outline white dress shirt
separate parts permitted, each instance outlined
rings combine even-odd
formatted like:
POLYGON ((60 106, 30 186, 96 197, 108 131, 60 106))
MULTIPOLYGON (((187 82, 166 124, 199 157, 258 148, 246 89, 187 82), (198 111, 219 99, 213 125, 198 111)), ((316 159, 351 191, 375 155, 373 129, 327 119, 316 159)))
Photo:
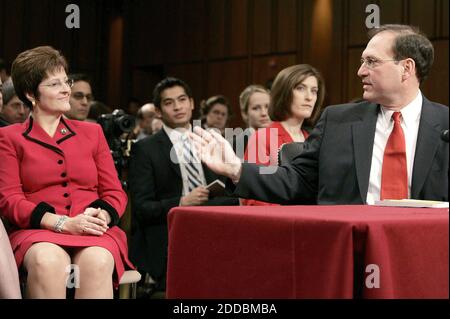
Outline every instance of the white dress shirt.
MULTIPOLYGON (((374 204, 375 200, 380 200, 382 165, 384 155, 384 151, 389 137, 393 129, 394 123, 391 119, 393 111, 381 106, 381 110, 378 115, 375 134, 370 174, 368 191, 366 200, 367 204, 374 204)), ((401 126, 403 130, 405 138, 408 185, 408 198, 410 198, 411 191, 412 173, 418 133, 423 98, 420 89, 415 99, 409 104, 401 109, 401 126)))
MULTIPOLYGON (((183 158, 183 136, 187 136, 187 132, 191 130, 191 126, 187 129, 180 129, 182 128, 173 129, 164 124, 163 123, 163 128, 169 137, 169 138, 173 145, 170 156, 172 161, 180 165, 180 169, 182 177, 183 185, 183 191, 182 196, 186 196, 189 192, 188 177, 185 165, 182 160, 178 160, 183 158)), ((206 181, 203 169, 201 162, 197 159, 194 165, 198 169, 202 185, 206 186, 206 181)))

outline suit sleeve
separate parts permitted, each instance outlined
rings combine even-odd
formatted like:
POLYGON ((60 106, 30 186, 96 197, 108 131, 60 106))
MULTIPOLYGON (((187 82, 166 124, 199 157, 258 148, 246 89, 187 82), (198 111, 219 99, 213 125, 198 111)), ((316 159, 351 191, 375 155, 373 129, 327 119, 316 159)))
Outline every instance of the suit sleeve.
MULTIPOLYGON (((145 224, 162 223, 166 223, 167 215, 171 208, 178 206, 182 196, 177 196, 170 198, 160 199, 157 195, 156 175, 158 173, 152 163, 150 152, 155 151, 150 149, 144 144, 145 140, 133 144, 129 173, 129 183, 132 199, 133 211, 140 222, 145 224)), ((169 183, 172 181, 165 181, 169 183)))
POLYGON ((98 146, 97 151, 94 156, 97 168, 98 180, 98 189, 99 199, 91 203, 88 207, 101 208, 107 211, 111 218, 110 226, 114 226, 118 224, 122 215, 124 214, 127 203, 127 197, 121 185, 107 141, 100 126, 98 126, 98 146))
POLYGON ((41 202, 37 204, 27 200, 23 192, 19 169, 19 158, 16 147, 6 131, 0 129, 0 215, 6 217, 12 223, 22 229, 31 228, 40 228, 40 223, 42 218, 45 213, 55 213, 55 209, 46 202, 41 202))
MULTIPOLYGON (((234 195, 244 198, 251 198, 274 203, 285 204, 311 204, 317 202, 319 159, 322 137, 325 130, 327 119, 327 110, 326 108, 316 126, 304 144, 304 151, 294 158, 291 165, 281 166, 274 171, 268 171, 264 170, 264 166, 248 163, 243 163, 241 177, 234 190, 234 195)), ((226 185, 230 186, 230 182, 226 185)))

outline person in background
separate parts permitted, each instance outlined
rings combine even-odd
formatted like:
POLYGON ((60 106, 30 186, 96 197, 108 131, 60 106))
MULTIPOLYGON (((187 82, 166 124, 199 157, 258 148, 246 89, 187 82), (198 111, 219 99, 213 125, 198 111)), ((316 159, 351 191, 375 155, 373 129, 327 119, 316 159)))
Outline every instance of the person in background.
POLYGON ((5 82, 9 79, 10 79, 9 67, 5 60, 4 60, 0 58, 0 81, 4 83, 5 82))
POLYGON ((265 128, 271 124, 271 120, 268 113, 270 101, 270 91, 261 85, 250 85, 242 91, 239 98, 241 115, 248 127, 239 135, 233 135, 232 145, 235 152, 239 158, 244 159, 244 152, 247 147, 248 141, 251 135, 260 128, 265 128))
POLYGON ((128 103, 125 111, 130 115, 136 116, 139 109, 142 104, 137 98, 131 97, 128 103))
POLYGON ((167 256, 168 235, 167 230, 167 215, 172 207, 183 206, 212 206, 237 205, 239 200, 221 195, 217 196, 210 194, 206 186, 217 179, 225 180, 210 171, 207 167, 202 165, 192 152, 193 148, 189 141, 188 134, 192 127, 191 122, 194 105, 193 95, 189 86, 183 81, 176 78, 169 77, 164 79, 156 85, 153 94, 153 102, 163 122, 163 128, 158 132, 133 144, 129 172, 129 183, 131 198, 133 222, 130 250, 130 258, 140 270, 149 274, 156 283, 156 291, 164 291, 166 286, 167 256))
POLYGON ((152 103, 147 103, 140 108, 137 113, 137 123, 134 134, 136 135, 136 140, 142 139, 153 134, 152 124, 157 115, 154 104, 152 103))
MULTIPOLYGON (((274 81, 272 86, 269 113, 273 122, 264 129, 259 130, 251 136, 244 157, 245 161, 262 165, 271 166, 278 166, 278 152, 280 147, 286 143, 299 142, 304 142, 309 135, 308 131, 304 127, 305 122, 309 120, 311 126, 319 116, 324 98, 325 94, 325 85, 322 77, 318 70, 307 64, 301 64, 288 67, 279 72, 274 81)), ((242 205, 273 205, 251 199, 242 201, 242 205)))
POLYGON ((70 98, 70 110, 64 114, 70 119, 82 121, 85 121, 88 117, 92 101, 94 100, 90 80, 86 74, 78 73, 76 74, 70 74, 69 79, 73 81, 73 85, 70 98))
POLYGON ((201 103, 202 127, 206 129, 214 128, 220 131, 223 136, 225 133, 225 129, 228 123, 230 117, 232 113, 231 108, 228 101, 225 97, 221 95, 217 95, 209 98, 201 103))
POLYGON ((23 122, 27 119, 30 113, 31 109, 21 101, 16 94, 12 80, 8 79, 3 85, 1 90, 3 98, 3 106, 0 111, 0 127, 23 122))

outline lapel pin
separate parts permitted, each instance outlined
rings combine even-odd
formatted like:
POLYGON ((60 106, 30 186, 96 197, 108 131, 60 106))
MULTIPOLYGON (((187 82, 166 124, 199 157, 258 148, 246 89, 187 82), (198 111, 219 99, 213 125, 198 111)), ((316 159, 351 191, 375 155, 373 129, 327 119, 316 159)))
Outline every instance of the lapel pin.
POLYGON ((66 128, 62 128, 60 131, 61 134, 64 135, 67 133, 67 129, 66 128))

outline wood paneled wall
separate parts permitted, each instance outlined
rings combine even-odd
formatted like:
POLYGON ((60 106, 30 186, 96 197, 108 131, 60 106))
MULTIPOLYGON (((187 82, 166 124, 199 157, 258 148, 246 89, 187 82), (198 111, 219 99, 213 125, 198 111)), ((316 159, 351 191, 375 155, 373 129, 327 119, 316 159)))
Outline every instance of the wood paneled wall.
POLYGON ((110 80, 114 81, 112 87, 116 87, 118 82, 122 83, 121 74, 112 74, 116 79, 112 79, 110 72, 110 65, 116 63, 111 49, 115 47, 110 38, 110 31, 115 29, 111 17, 117 16, 121 1, 99 0, 79 0, 75 1, 67 0, 0 0, 0 57, 11 63, 17 55, 24 50, 43 45, 49 45, 61 51, 69 61, 70 71, 87 73, 91 77, 95 97, 112 105, 118 102, 116 98, 111 98, 109 94, 110 80), (80 29, 68 29, 65 23, 67 16, 71 13, 66 13, 66 6, 72 3, 78 4, 80 11, 80 29))
POLYGON ((171 75, 181 77, 192 86, 197 101, 215 94, 224 94, 229 98, 236 112, 231 125, 242 125, 239 114, 238 95, 246 85, 253 83, 264 84, 286 66, 297 63, 309 63, 320 69, 326 80, 327 89, 326 104, 342 103, 362 95, 361 83, 356 74, 361 53, 367 42, 365 22, 367 14, 364 10, 368 4, 375 3, 380 7, 381 23, 405 23, 419 26, 433 41, 436 51, 436 62, 430 77, 423 87, 423 91, 429 98, 448 105, 448 0, 281 0, 202 0, 154 1, 136 0, 129 6, 130 18, 133 24, 128 31, 131 55, 130 66, 132 74, 146 75, 153 80, 133 83, 134 92, 146 93, 139 98, 146 100, 151 99, 151 88, 158 81, 158 76, 171 75), (153 66, 160 66, 154 74, 153 66), (150 85, 146 91, 141 85, 150 85))
POLYGON ((93 76, 95 95, 113 107, 124 106, 132 96, 145 103, 151 99, 154 85, 167 74, 180 77, 191 85, 197 105, 203 99, 215 94, 225 94, 231 102, 235 115, 231 123, 234 127, 243 124, 239 114, 238 96, 244 87, 252 83, 264 84, 285 67, 297 63, 309 63, 317 67, 324 75, 327 87, 326 104, 342 103, 362 95, 360 80, 356 76, 360 56, 367 42, 365 22, 367 4, 375 3, 381 8, 381 23, 401 23, 417 25, 429 36, 435 46, 435 63, 430 76, 423 86, 423 92, 431 99, 448 105, 448 27, 449 0, 169 0, 165 1, 155 0, 0 0, 0 56, 10 61, 22 50, 38 45, 49 44, 63 51, 69 60, 72 70, 86 72, 93 76), (81 11, 81 28, 69 30, 65 26, 65 6, 70 3, 79 4, 81 11))

